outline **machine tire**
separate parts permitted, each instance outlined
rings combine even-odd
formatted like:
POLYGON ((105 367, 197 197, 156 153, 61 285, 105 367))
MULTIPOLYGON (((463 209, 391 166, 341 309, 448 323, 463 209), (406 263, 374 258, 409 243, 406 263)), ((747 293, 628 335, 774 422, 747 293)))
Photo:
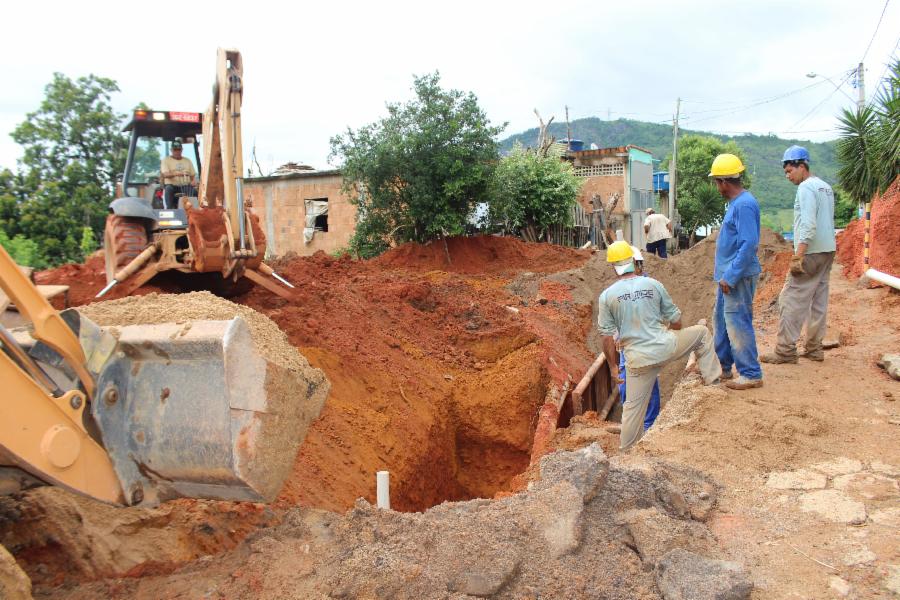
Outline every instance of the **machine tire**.
POLYGON ((107 283, 113 280, 116 272, 126 265, 145 249, 148 243, 147 231, 143 219, 110 214, 107 218, 104 235, 105 270, 107 283))

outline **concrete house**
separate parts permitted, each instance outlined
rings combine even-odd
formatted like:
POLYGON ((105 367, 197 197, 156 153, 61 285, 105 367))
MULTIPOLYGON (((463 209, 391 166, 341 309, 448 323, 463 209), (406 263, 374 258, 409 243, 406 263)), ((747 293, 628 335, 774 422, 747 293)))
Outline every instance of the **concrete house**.
POLYGON ((565 158, 572 161, 576 175, 585 179, 578 201, 587 212, 594 210, 590 200, 597 194, 604 204, 615 194, 619 194, 619 201, 611 216, 611 226, 613 230, 621 229, 626 240, 642 249, 645 245, 643 226, 646 208, 656 208, 656 199, 653 189, 653 163, 650 151, 633 145, 568 152, 565 158))
POLYGON ((320 250, 329 254, 347 247, 355 229, 357 209, 348 196, 341 191, 342 176, 339 170, 301 170, 293 172, 262 177, 245 178, 244 189, 246 199, 252 202, 253 210, 259 217, 267 239, 267 255, 280 256, 292 252, 302 255, 310 255, 320 250))

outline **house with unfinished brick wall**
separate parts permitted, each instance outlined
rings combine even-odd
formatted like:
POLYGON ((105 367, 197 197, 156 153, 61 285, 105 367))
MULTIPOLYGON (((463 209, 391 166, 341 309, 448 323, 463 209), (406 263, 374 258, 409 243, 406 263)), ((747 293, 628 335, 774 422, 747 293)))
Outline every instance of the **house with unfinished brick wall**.
POLYGON ((578 200, 588 214, 595 208, 590 202, 596 194, 604 204, 617 192, 621 198, 611 216, 610 226, 614 230, 621 230, 625 240, 641 249, 645 248, 643 224, 647 207, 657 208, 655 195, 653 191, 653 161, 650 151, 634 145, 566 152, 566 159, 572 161, 576 176, 585 178, 578 200))
POLYGON ((281 256, 291 252, 301 255, 310 255, 320 250, 329 253, 348 247, 355 229, 357 209, 348 196, 341 190, 342 176, 339 170, 306 170, 290 173, 244 179, 245 197, 250 201, 266 234, 268 255, 281 256))

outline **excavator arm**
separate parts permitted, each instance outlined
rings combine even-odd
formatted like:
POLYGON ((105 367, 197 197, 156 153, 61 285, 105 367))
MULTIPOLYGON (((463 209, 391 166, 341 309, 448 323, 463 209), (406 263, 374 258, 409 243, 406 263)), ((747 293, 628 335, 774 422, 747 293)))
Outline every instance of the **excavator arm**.
POLYGON ((84 411, 89 409, 88 400, 95 391, 94 377, 87 370, 85 356, 78 339, 69 327, 18 268, 4 248, 0 247, 0 287, 16 306, 34 325, 32 337, 48 345, 76 372, 81 387, 64 391, 28 353, 9 331, 0 326, 0 381, 5 382, 0 397, 0 450, 5 463, 22 469, 41 480, 81 492, 101 500, 114 503, 123 501, 122 490, 111 460, 103 446, 89 435, 84 425, 84 411))
POLYGON ((0 246, 0 287, 33 326, 33 330, 0 331, 0 465, 15 467, 48 484, 58 485, 106 502, 131 505, 150 505, 172 498, 189 497, 266 502, 274 498, 288 474, 308 426, 319 415, 328 387, 327 381, 271 363, 255 348, 248 324, 240 316, 226 321, 208 320, 102 328, 74 310, 56 313, 0 246))

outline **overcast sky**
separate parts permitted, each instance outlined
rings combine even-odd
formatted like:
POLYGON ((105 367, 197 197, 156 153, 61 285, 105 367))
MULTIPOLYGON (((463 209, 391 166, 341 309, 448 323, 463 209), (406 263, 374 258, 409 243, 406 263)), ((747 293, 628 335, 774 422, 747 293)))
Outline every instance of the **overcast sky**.
POLYGON ((254 143, 264 172, 291 160, 327 169, 330 136, 375 121, 385 114, 384 103, 410 99, 412 76, 440 70, 443 87, 474 92, 493 123, 509 122, 503 137, 538 125, 533 110, 563 122, 566 104, 571 119, 593 116, 671 122, 677 97, 682 97, 682 126, 727 133, 769 133, 819 141, 835 137, 835 113, 858 95, 845 76, 865 55, 867 96, 872 92, 900 38, 900 0, 889 1, 876 34, 885 0, 754 1, 614 2, 601 0, 558 2, 463 0, 448 2, 274 2, 84 2, 13 2, 5 5, 1 38, 0 167, 13 167, 22 150, 7 134, 41 103, 44 88, 57 70, 72 78, 90 74, 116 79, 122 92, 112 98, 118 111, 127 112, 140 101, 160 110, 204 111, 210 100, 217 46, 238 48, 244 59, 243 137, 245 157, 254 143), (806 78, 811 71, 830 78, 841 90, 823 78, 806 78))

